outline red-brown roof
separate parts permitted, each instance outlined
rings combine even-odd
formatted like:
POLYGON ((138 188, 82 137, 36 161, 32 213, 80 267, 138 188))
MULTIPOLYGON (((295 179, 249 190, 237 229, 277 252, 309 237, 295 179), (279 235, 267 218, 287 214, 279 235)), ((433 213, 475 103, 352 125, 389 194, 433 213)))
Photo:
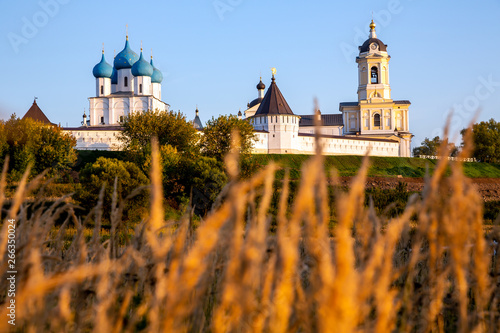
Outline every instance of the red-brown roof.
POLYGON ((43 123, 47 125, 54 125, 47 117, 39 107, 36 102, 36 100, 34 100, 33 104, 29 110, 27 112, 22 118, 23 119, 29 118, 43 123))
POLYGON ((274 114, 283 114, 294 115, 294 114, 276 84, 274 76, 273 76, 271 85, 267 91, 258 109, 255 114, 255 116, 259 115, 274 114))

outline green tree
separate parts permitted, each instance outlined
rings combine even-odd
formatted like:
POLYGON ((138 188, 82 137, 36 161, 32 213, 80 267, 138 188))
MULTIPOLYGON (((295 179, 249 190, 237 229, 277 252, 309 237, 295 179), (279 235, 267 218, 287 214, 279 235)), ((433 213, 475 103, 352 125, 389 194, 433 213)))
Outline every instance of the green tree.
POLYGON ((222 161, 225 155, 229 152, 231 143, 231 135, 235 129, 239 133, 241 142, 240 154, 245 155, 249 155, 256 139, 255 135, 253 131, 253 126, 248 121, 239 119, 233 115, 228 116, 224 115, 220 115, 216 120, 213 116, 207 123, 203 131, 203 136, 200 141, 201 152, 206 156, 215 158, 220 161, 222 161))
MULTIPOLYGON (((75 196, 82 206, 88 209, 93 207, 97 204, 100 191, 103 185, 105 185, 105 190, 103 206, 104 218, 109 219, 111 209, 115 178, 117 178, 117 185, 118 203, 132 193, 138 187, 149 184, 149 180, 138 166, 131 162, 121 161, 116 159, 100 157, 93 163, 88 163, 80 172, 79 176, 82 187, 82 191, 75 196)), ((128 202, 124 210, 124 215, 126 219, 132 217, 136 218, 147 209, 148 205, 146 192, 143 192, 128 202)))
POLYGON ((124 144, 126 150, 140 160, 136 162, 144 163, 151 152, 151 139, 154 137, 158 138, 160 146, 167 145, 171 146, 181 153, 187 153, 191 154, 196 153, 196 143, 199 138, 196 131, 190 122, 188 122, 183 114, 179 112, 169 111, 165 112, 155 111, 148 111, 146 112, 134 113, 128 116, 123 123, 123 131, 121 135, 121 139, 124 144))
MULTIPOLYGON (((435 136, 432 140, 428 138, 421 142, 421 146, 413 148, 413 156, 417 157, 418 156, 423 155, 434 156, 438 155, 438 151, 443 141, 439 136, 435 136)), ((454 143, 448 143, 449 156, 456 156, 458 153, 458 149, 454 143)), ((447 139, 444 140, 447 142, 447 139)))
MULTIPOLYGON (((174 198, 179 202, 185 201, 191 193, 196 212, 201 215, 206 213, 227 181, 227 177, 223 170, 223 164, 214 158, 199 155, 195 156, 180 153, 173 147, 169 145, 164 145, 160 147, 160 152, 164 192, 167 197, 174 198)), ((149 168, 151 161, 150 155, 145 165, 149 168)))
POLYGON ((63 133, 61 128, 56 126, 48 126, 40 122, 30 119, 18 119, 14 113, 8 121, 0 121, 0 162, 5 161, 5 156, 10 155, 9 169, 13 180, 19 179, 22 174, 30 162, 33 166, 31 174, 36 175, 48 168, 50 175, 56 175, 63 171, 67 170, 76 163, 77 156, 74 148, 76 141, 71 135, 63 133))
MULTIPOLYGON (((474 145, 473 156, 479 161, 491 163, 500 163, 500 122, 496 122, 493 118, 488 121, 484 121, 473 125, 472 130, 472 137, 474 145)), ((464 137, 466 129, 465 129, 461 133, 464 137)))
POLYGON ((227 176, 223 170, 223 165, 214 158, 204 156, 200 156, 197 158, 189 161, 188 170, 190 170, 189 177, 189 183, 193 196, 192 195, 194 209, 198 214, 203 215, 207 213, 222 189, 227 182, 227 176))
POLYGON ((193 203, 196 207, 198 213, 203 214, 211 204, 227 181, 221 162, 210 156, 204 156, 200 154, 200 147, 198 143, 202 137, 180 112, 158 112, 149 111, 144 113, 136 113, 125 119, 123 124, 124 129, 122 137, 126 150, 130 156, 147 174, 150 170, 151 162, 151 139, 156 136, 159 142, 162 170, 164 193, 172 206, 187 201, 193 191, 193 203))
POLYGON ((439 136, 436 136, 435 138, 431 140, 427 137, 421 142, 421 146, 413 148, 413 155, 415 156, 424 155, 428 155, 432 156, 437 155, 437 152, 439 147, 441 143, 441 140, 439 136))

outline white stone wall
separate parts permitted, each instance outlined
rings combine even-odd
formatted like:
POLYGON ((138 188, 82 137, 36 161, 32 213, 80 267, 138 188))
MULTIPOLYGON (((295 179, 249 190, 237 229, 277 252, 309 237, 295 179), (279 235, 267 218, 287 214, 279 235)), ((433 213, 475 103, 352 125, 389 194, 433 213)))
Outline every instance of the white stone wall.
MULTIPOLYGON (((347 137, 343 138, 336 138, 324 137, 319 139, 322 146, 323 155, 365 155, 368 151, 371 156, 400 156, 400 143, 387 140, 378 140, 356 139, 347 137)), ((75 137, 77 141, 76 149, 81 150, 122 150, 122 144, 119 139, 120 129, 92 127, 81 127, 79 128, 64 129, 63 131, 75 137)), ((287 149, 287 153, 300 154, 315 154, 316 148, 316 144, 314 135, 303 134, 297 136, 296 146, 287 149)), ((285 153, 284 148, 280 148, 280 150, 270 149, 269 141, 271 133, 256 130, 255 134, 257 139, 254 144, 252 152, 260 154, 275 153, 285 153)))
MULTIPOLYGON (((375 140, 344 138, 332 138, 324 137, 319 139, 322 146, 322 152, 326 155, 364 155, 368 153, 373 156, 389 156, 398 157, 400 152, 399 143, 386 140, 375 140)), ((314 154, 316 150, 315 136, 310 135, 299 135, 300 150, 302 154, 314 154)))
POLYGON ((257 139, 254 143, 252 152, 258 154, 267 154, 268 152, 268 145, 269 147, 268 141, 269 133, 265 132, 254 132, 255 135, 257 139))
MULTIPOLYGON (((320 139, 323 154, 328 155, 365 155, 368 153, 373 156, 391 156, 396 157, 400 156, 400 145, 398 142, 389 140, 379 140, 361 139, 345 137, 336 138, 328 137, 322 137, 320 139)), ((307 133, 301 133, 296 137, 295 146, 285 149, 283 146, 277 149, 269 143, 274 140, 272 132, 256 131, 255 133, 257 140, 254 144, 252 152, 256 154, 281 153, 300 154, 316 154, 316 144, 314 135, 307 133)))
POLYGON ((122 150, 122 142, 118 138, 120 133, 121 133, 120 129, 110 129, 88 128, 81 127, 79 128, 63 129, 63 132, 72 135, 77 141, 76 150, 122 150))

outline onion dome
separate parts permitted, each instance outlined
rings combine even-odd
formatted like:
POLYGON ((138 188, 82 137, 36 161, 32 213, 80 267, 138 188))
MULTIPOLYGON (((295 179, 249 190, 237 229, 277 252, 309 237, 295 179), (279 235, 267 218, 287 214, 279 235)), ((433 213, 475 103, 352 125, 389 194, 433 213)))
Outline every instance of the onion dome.
POLYGON ((137 77, 138 76, 150 76, 150 78, 153 74, 153 66, 148 63, 143 57, 142 48, 139 60, 133 64, 132 69, 132 74, 137 77))
POLYGON ((118 83, 117 70, 114 68, 113 67, 111 79, 111 84, 116 84, 118 83))
POLYGON ((260 78, 260 82, 259 83, 256 87, 257 87, 257 90, 263 90, 265 89, 265 85, 262 81, 262 78, 260 78))
POLYGON ((128 40, 128 37, 127 37, 124 49, 119 53, 117 55, 114 60, 114 66, 117 70, 122 69, 130 68, 137 62, 139 58, 137 54, 130 48, 128 40))
POLYGON ((113 71, 113 67, 105 61, 104 50, 102 56, 102 57, 100 62, 96 65, 95 65, 93 69, 93 73, 94 77, 99 78, 111 78, 113 71))
POLYGON ((163 75, 162 75, 161 71, 156 68, 153 63, 153 58, 151 57, 150 65, 153 67, 153 73, 151 77, 151 83, 161 83, 163 79, 163 75))

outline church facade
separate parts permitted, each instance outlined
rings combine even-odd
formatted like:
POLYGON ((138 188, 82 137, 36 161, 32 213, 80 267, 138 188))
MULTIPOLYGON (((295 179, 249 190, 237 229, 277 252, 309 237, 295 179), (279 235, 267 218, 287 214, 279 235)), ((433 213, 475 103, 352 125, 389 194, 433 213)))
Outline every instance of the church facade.
POLYGON ((387 45, 377 38, 374 21, 371 21, 369 37, 359 48, 360 53, 356 60, 358 67, 358 101, 340 103, 338 114, 298 115, 294 113, 283 96, 276 83, 274 69, 271 85, 264 95, 265 86, 261 80, 257 86, 258 97, 250 103, 244 113, 246 118, 254 127, 257 139, 253 153, 315 154, 315 132, 319 129, 321 149, 324 154, 335 155, 361 155, 368 154, 380 156, 388 156, 411 157, 410 147, 412 135, 409 130, 409 107, 411 103, 407 100, 392 100, 389 79, 389 65, 390 57, 387 52, 387 45), (314 126, 314 117, 318 117, 319 128, 314 126))
POLYGON ((84 111, 82 127, 67 128, 63 129, 78 139, 76 149, 83 150, 121 150, 121 144, 119 137, 121 130, 120 123, 133 112, 141 112, 149 110, 169 111, 169 105, 161 100, 161 95, 163 75, 154 65, 152 55, 149 62, 144 59, 142 48, 139 56, 131 49, 127 35, 124 49, 115 56, 112 66, 106 62, 103 50, 100 62, 95 65, 92 72, 95 78, 96 90, 95 96, 89 98, 89 116, 84 111))

